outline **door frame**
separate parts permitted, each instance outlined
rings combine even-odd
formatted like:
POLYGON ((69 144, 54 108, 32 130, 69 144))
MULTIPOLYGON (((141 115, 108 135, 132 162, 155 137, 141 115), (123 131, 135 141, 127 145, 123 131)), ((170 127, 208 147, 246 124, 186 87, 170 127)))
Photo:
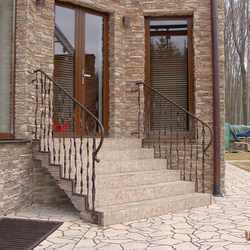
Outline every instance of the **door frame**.
MULTIPOLYGON (((193 31, 193 16, 163 16, 153 17, 149 16, 145 18, 145 49, 146 53, 145 60, 145 83, 150 86, 150 21, 159 20, 187 20, 187 28, 188 50, 188 92, 187 96, 188 104, 188 111, 194 115, 194 60, 193 37, 192 38, 193 31)), ((150 137, 154 137, 155 131, 151 130, 150 125, 150 108, 151 107, 145 106, 145 123, 150 126, 146 126, 146 132, 150 137)), ((167 138, 176 138, 179 136, 189 135, 194 136, 194 128, 192 129, 189 128, 186 132, 178 132, 178 136, 176 132, 167 132, 166 135, 167 138)), ((145 103, 150 102, 150 94, 145 87, 144 95, 146 100, 145 103)), ((163 132, 160 136, 164 136, 163 132)))

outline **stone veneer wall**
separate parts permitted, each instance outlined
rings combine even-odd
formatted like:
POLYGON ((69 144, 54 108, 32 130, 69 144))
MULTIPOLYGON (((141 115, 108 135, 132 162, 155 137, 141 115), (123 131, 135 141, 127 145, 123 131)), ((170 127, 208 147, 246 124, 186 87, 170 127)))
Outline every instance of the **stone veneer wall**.
POLYGON ((27 205, 33 202, 33 173, 32 154, 32 150, 30 142, 14 142, 4 143, 0 142, 0 157, 1 161, 0 168, 0 217, 8 213, 16 210, 27 205))
POLYGON ((16 51, 15 74, 15 141, 11 142, 1 141, 0 146, 1 163, 0 166, 0 216, 18 209, 34 202, 42 202, 61 201, 65 199, 64 194, 56 185, 55 181, 50 178, 45 170, 37 170, 37 163, 32 160, 32 144, 30 140, 34 138, 35 92, 35 86, 31 83, 34 78, 33 70, 41 68, 45 70, 51 76, 53 72, 53 53, 54 31, 54 5, 53 1, 46 1, 46 7, 37 6, 35 0, 16 0, 16 51), (41 185, 39 180, 42 178, 48 181, 41 185), (20 142, 24 139, 30 142, 20 142))
MULTIPOLYGON (((198 117, 213 126, 212 65, 210 0, 199 1, 195 0, 159 0, 155 1, 133 0, 129 1, 105 0, 69 0, 69 2, 81 5, 85 7, 109 13, 109 130, 109 137, 135 137, 138 130, 138 105, 137 92, 130 92, 137 88, 134 83, 139 80, 144 81, 145 49, 145 33, 144 20, 145 16, 170 16, 193 15, 194 70, 195 92, 195 112, 198 117), (123 26, 123 18, 126 14, 131 16, 131 22, 129 26, 123 26)), ((35 88, 31 82, 34 77, 33 70, 41 68, 49 75, 53 75, 54 18, 54 0, 46 0, 45 6, 37 6, 35 0, 17 0, 16 33, 16 62, 15 103, 15 134, 17 139, 32 139, 34 128, 35 94, 35 88)), ((14 152, 21 149, 27 151, 24 164, 18 157, 14 160, 19 167, 14 170, 26 174, 19 185, 25 193, 9 199, 3 207, 3 201, 0 207, 2 211, 7 211, 5 207, 9 204, 9 209, 15 209, 28 203, 34 199, 33 185, 34 171, 37 167, 33 163, 30 145, 6 144, 1 146, 1 152, 9 153, 3 159, 1 166, 1 171, 7 179, 6 183, 11 182, 12 170, 13 166, 7 164, 11 146, 14 152), (8 170, 5 166, 9 166, 8 170)), ((224 173, 225 169, 224 152, 224 123, 225 119, 224 90, 224 61, 223 38, 223 0, 218 0, 219 32, 220 87, 221 115, 221 188, 224 193, 224 173)), ((208 165, 206 172, 206 190, 212 192, 213 182, 213 162, 211 156, 207 161, 208 165)), ((0 183, 7 188, 9 184, 0 183)), ((212 147, 209 152, 213 155, 212 147)), ((41 175, 46 174, 41 171, 41 175)))
POLYGON ((34 186, 33 193, 33 202, 38 203, 62 203, 69 202, 69 199, 65 192, 59 188, 55 180, 46 168, 41 166, 41 161, 34 161, 33 168, 34 181, 33 188, 34 186))

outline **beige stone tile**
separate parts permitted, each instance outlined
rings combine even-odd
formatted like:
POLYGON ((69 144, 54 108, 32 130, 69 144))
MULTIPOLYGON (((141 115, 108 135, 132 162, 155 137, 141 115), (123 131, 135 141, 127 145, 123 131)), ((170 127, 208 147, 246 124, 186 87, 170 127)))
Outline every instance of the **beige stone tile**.
POLYGON ((91 239, 84 239, 80 240, 75 246, 75 249, 80 248, 78 249, 83 248, 92 248, 96 246, 96 243, 91 239))
POLYGON ((174 249, 170 246, 163 246, 153 245, 154 244, 151 245, 146 249, 151 250, 172 250, 174 249))
POLYGON ((185 242, 183 243, 182 243, 174 245, 174 248, 177 250, 185 250, 183 249, 188 250, 196 250, 200 248, 197 246, 196 246, 190 242, 185 242))
POLYGON ((130 250, 134 249, 139 250, 147 249, 148 245, 149 245, 148 243, 140 242, 133 242, 129 243, 121 244, 122 248, 125 250, 130 250))
POLYGON ((153 244, 166 245, 170 246, 184 242, 182 240, 178 240, 171 238, 166 238, 164 239, 159 240, 155 241, 152 241, 153 244))

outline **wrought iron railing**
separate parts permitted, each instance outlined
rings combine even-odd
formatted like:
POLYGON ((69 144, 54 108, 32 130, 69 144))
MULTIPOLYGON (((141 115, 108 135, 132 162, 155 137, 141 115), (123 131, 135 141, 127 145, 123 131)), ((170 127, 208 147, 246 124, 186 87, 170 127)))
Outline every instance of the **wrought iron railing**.
POLYGON ((212 139, 213 133, 211 127, 191 113, 143 82, 137 83, 138 87, 139 114, 138 123, 139 138, 143 138, 143 143, 144 147, 154 147, 155 158, 165 158, 167 161, 167 169, 176 169, 180 170, 181 180, 187 180, 195 182, 196 191, 201 192, 205 192, 205 174, 206 170, 205 157, 209 157, 208 150, 212 143, 212 139))
POLYGON ((95 201, 96 187, 95 188, 96 175, 95 168, 98 161, 97 155, 103 143, 104 137, 104 130, 100 121, 57 83, 41 70, 35 70, 36 77, 34 82, 36 86, 36 99, 35 122, 35 139, 40 140, 40 151, 48 152, 50 156, 50 164, 57 164, 61 165, 60 178, 73 181, 73 194, 80 195, 85 197, 85 210, 91 212, 93 222, 100 223, 100 215, 95 210, 95 201), (100 138, 97 138, 97 133, 100 138))

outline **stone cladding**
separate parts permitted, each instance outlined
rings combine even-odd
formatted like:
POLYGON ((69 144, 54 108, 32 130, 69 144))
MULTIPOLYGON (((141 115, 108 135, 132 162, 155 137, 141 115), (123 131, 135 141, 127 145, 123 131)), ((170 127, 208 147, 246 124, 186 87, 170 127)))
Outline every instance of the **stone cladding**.
MULTIPOLYGON (((145 16, 193 16, 194 77, 195 115, 213 127, 213 99, 212 66, 211 23, 210 0, 199 1, 195 0, 102 0, 70 0, 60 2, 68 2, 99 11, 109 13, 109 137, 118 138, 129 138, 138 136, 138 92, 132 91, 137 89, 136 82, 145 80, 145 16), (132 17, 129 26, 123 26, 123 19, 124 15, 132 17)), ((46 0, 45 6, 38 6, 35 0, 17 0, 16 17, 16 55, 15 78, 15 139, 34 139, 35 87, 32 83, 35 69, 43 69, 48 75, 53 76, 54 44, 54 0, 46 0)), ((21 182, 22 192, 14 195, 13 189, 9 188, 10 193, 1 193, 1 210, 5 212, 12 210, 31 202, 33 195, 31 191, 32 187, 33 170, 32 153, 29 145, 7 144, 1 146, 1 154, 4 154, 1 165, 1 175, 8 179, 7 184, 1 180, 0 185, 7 187, 11 183, 21 182), (21 155, 18 150, 26 150, 26 156, 15 159, 15 164, 20 166, 19 172, 15 165, 8 162, 8 157, 21 155), (20 173, 18 180, 12 180, 13 172, 15 168, 15 174, 20 173), (19 204, 10 201, 19 198, 19 204), (10 197, 9 201, 5 200, 6 194, 10 197)), ((225 132, 224 125, 225 120, 224 73, 223 16, 223 0, 218 0, 219 59, 220 75, 220 99, 221 121, 221 191, 224 192, 225 163, 224 154, 224 136, 225 132)), ((213 185, 213 150, 211 147, 210 152, 211 156, 207 159, 206 180, 206 190, 212 193, 213 185)))

